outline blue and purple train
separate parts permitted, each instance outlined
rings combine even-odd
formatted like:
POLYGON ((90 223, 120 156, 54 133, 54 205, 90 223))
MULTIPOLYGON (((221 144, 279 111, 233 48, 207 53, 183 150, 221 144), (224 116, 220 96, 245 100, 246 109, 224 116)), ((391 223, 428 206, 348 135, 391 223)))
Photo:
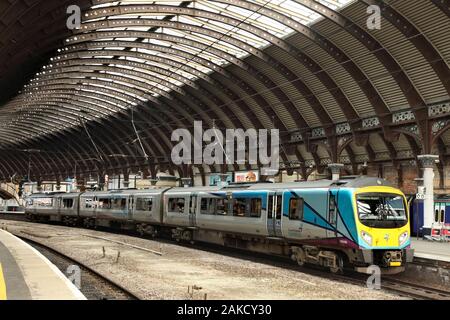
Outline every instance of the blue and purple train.
POLYGON ((289 183, 233 184, 223 187, 157 188, 146 190, 127 190, 31 195, 25 213, 30 220, 57 221, 70 225, 99 226, 133 229, 143 235, 167 235, 178 241, 200 241, 277 255, 288 255, 300 265, 315 264, 328 268, 333 272, 342 272, 347 266, 359 272, 367 272, 370 265, 379 265, 384 273, 397 273, 405 270, 405 265, 413 259, 413 251, 410 247, 410 223, 406 199, 401 191, 391 186, 387 181, 376 178, 361 177, 344 180, 289 183))

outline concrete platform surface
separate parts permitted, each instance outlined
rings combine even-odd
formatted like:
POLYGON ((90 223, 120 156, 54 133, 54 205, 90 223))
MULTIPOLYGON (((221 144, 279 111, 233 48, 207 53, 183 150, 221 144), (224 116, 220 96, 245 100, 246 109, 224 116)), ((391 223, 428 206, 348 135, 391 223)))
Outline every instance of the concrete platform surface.
POLYGON ((66 278, 62 272, 38 251, 20 239, 3 230, 0 230, 0 300, 85 300, 84 295, 66 278))
POLYGON ((415 251, 415 256, 421 258, 436 260, 450 262, 450 242, 436 242, 425 240, 413 238, 412 241, 412 247, 415 251))

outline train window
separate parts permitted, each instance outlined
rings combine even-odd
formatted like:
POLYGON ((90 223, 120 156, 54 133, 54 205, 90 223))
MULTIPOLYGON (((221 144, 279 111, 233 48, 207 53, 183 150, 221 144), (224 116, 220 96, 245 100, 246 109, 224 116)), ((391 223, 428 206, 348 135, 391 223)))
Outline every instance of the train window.
POLYGON ((68 208, 66 209, 72 208, 74 203, 74 199, 62 199, 62 208, 68 208))
POLYGON ((329 222, 331 225, 335 225, 336 223, 336 202, 335 197, 334 195, 330 195, 329 200, 329 222))
POLYGON ((206 214, 213 215, 215 214, 216 200, 215 198, 202 198, 201 201, 201 214, 206 214))
POLYGON ((279 195, 275 198, 277 198, 276 211, 276 219, 279 220, 281 219, 282 211, 282 197, 283 196, 279 195))
POLYGON ((100 209, 111 209, 111 200, 113 199, 107 198, 99 198, 97 204, 97 208, 100 209))
POLYGON ((125 210, 126 208, 126 198, 113 198, 115 199, 111 199, 111 209, 116 210, 125 210))
POLYGON ((228 209, 228 199, 217 199, 216 204, 216 213, 219 215, 227 215, 228 209))
POLYGON ((233 199, 233 215, 236 216, 245 217, 246 213, 247 199, 244 199, 237 198, 233 199))
POLYGON ((37 207, 52 207, 53 205, 53 199, 51 198, 35 198, 33 201, 33 205, 37 207))
POLYGON ((443 223, 444 223, 445 213, 445 211, 443 210, 441 210, 440 222, 443 223))
POLYGON ((273 196, 269 196, 268 205, 267 212, 268 210, 268 219, 272 219, 273 215, 273 196))
POLYGON ((137 198, 136 201, 136 211, 148 211, 148 212, 152 211, 153 199, 154 198, 137 198))
POLYGON ((300 221, 303 220, 303 214, 304 200, 300 198, 292 198, 290 199, 289 208, 289 219, 292 220, 296 220, 300 221))
POLYGON ((261 214, 262 202, 260 198, 254 198, 250 199, 250 216, 253 217, 257 217, 257 218, 261 217, 261 214))
POLYGON ((435 211, 435 220, 433 221, 438 222, 440 221, 439 213, 439 211, 437 208, 435 211))
POLYGON ((185 203, 185 199, 183 198, 169 198, 169 202, 168 203, 170 212, 175 212, 184 213, 185 203))

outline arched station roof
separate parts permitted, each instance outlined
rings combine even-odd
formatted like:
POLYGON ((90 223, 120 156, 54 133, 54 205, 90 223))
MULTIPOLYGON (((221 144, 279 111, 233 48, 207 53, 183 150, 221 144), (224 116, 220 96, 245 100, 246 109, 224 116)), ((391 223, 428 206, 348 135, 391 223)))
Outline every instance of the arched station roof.
MULTIPOLYGON (((66 176, 72 173, 98 173, 137 169, 154 173, 156 168, 174 170, 185 176, 193 173, 193 167, 170 167, 171 133, 176 128, 192 128, 194 120, 202 120, 204 128, 278 128, 282 139, 281 165, 289 171, 297 170, 306 176, 311 169, 323 170, 329 163, 342 162, 352 171, 358 171, 361 165, 391 163, 398 168, 415 163, 418 154, 439 153, 443 164, 447 161, 450 134, 447 130, 450 123, 450 1, 444 0, 316 0, 200 0, 196 1, 10 0, 0 3, 0 148, 0 176, 7 177, 15 173, 30 174, 36 177, 66 176), (67 6, 78 4, 82 10, 82 28, 71 31, 66 28, 67 6), (378 5, 382 16, 380 30, 369 30, 367 25, 369 5, 378 5)), ((222 171, 239 167, 221 168, 198 165, 197 172, 222 171)))

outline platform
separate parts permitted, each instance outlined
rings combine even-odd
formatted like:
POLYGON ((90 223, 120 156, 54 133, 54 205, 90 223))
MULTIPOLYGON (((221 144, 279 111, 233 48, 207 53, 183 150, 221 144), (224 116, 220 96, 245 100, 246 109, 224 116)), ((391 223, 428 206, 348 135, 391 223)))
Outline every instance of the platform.
POLYGON ((0 230, 0 300, 85 300, 84 295, 66 278, 61 271, 39 252, 28 244, 4 230, 0 230))
POLYGON ((433 260, 443 261, 450 262, 450 242, 436 242, 414 238, 412 240, 412 247, 415 251, 415 257, 433 260))

